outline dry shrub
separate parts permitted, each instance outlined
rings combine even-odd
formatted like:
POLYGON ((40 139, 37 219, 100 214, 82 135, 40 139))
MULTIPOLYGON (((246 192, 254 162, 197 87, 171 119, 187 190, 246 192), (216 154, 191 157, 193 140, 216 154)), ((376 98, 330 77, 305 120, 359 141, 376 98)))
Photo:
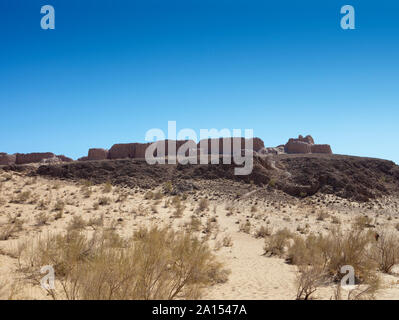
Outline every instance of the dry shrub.
POLYGON ((76 230, 80 230, 85 228, 87 224, 87 223, 81 216, 75 215, 69 223, 67 227, 67 230, 71 231, 76 230))
POLYGON ((43 200, 40 200, 36 207, 36 209, 41 210, 46 210, 48 206, 49 202, 42 199, 43 200))
POLYGON ((251 230, 251 225, 250 221, 246 221, 245 223, 240 223, 239 227, 239 231, 242 232, 249 234, 251 230))
POLYGON ((233 246, 233 242, 231 236, 226 235, 222 240, 222 245, 225 247, 231 247, 233 246))
POLYGON ((211 217, 207 219, 203 232, 208 235, 209 235, 214 231, 218 229, 217 219, 215 217, 211 217))
POLYGON ((263 226, 260 227, 260 228, 256 230, 255 235, 256 238, 265 238, 271 235, 272 233, 272 232, 271 228, 263 226))
POLYGON ((209 206, 209 202, 208 199, 204 198, 203 198, 199 201, 199 205, 198 210, 201 212, 207 210, 209 206))
POLYGON ((332 218, 332 223, 335 224, 340 224, 341 222, 339 218, 334 216, 332 218))
POLYGON ((340 284, 337 285, 334 295, 334 300, 374 300, 376 292, 380 289, 381 283, 380 279, 377 275, 373 275, 365 284, 359 285, 348 291, 346 297, 343 297, 342 293, 342 289, 340 284))
POLYGON ((297 274, 296 281, 297 291, 296 300, 308 300, 312 298, 313 292, 314 294, 319 286, 320 286, 328 280, 328 276, 323 269, 319 266, 301 266, 297 274))
POLYGON ((191 231, 196 232, 200 230, 201 226, 201 220, 195 216, 192 216, 189 224, 189 227, 191 231))
POLYGON ((12 236, 16 230, 15 226, 11 224, 7 224, 2 226, 1 225, 0 232, 0 239, 1 241, 5 241, 12 237, 12 236))
POLYGON ((227 273, 217 261, 206 243, 197 239, 189 233, 167 229, 152 228, 139 230, 138 234, 126 241, 114 241, 112 237, 119 237, 114 233, 95 232, 92 238, 75 231, 69 232, 65 235, 50 236, 42 240, 27 253, 27 266, 32 266, 33 275, 37 275, 37 271, 44 265, 50 265, 54 266, 56 278, 56 289, 48 292, 55 299, 62 298, 74 300, 79 299, 111 300, 138 299, 148 300, 157 299, 195 299, 200 297, 203 288, 213 284, 227 281, 227 273))
POLYGON ((285 253, 285 249, 288 245, 289 239, 293 237, 292 233, 287 229, 286 228, 284 229, 278 230, 276 233, 270 236, 265 239, 264 253, 265 255, 274 256, 274 255, 281 256, 285 253))
POLYGON ((151 191, 149 191, 145 193, 144 198, 146 200, 150 200, 154 198, 154 193, 151 191))
POLYGON ((100 197, 98 203, 98 205, 103 205, 101 206, 109 205, 111 202, 111 198, 107 197, 100 197))
POLYGON ((49 217, 48 213, 44 212, 40 212, 36 217, 35 219, 36 221, 36 226, 42 226, 47 224, 49 220, 50 217, 49 217))
POLYGON ((379 234, 378 241, 373 242, 372 251, 372 256, 374 260, 378 265, 379 269, 383 272, 390 273, 393 266, 399 263, 399 247, 398 249, 399 240, 398 236, 391 233, 384 232, 379 234))
POLYGON ((158 191, 154 193, 153 198, 154 200, 158 200, 162 199, 163 195, 160 191, 158 191))
POLYGON ((91 194, 92 194, 92 190, 90 186, 85 186, 87 185, 83 186, 82 185, 81 192, 82 193, 84 198, 90 198, 91 194))
POLYGON ((319 213, 316 219, 318 221, 322 221, 326 220, 329 216, 330 215, 326 212, 323 211, 319 212, 319 213))
POLYGON ((61 200, 58 200, 55 205, 54 207, 54 211, 63 211, 65 207, 65 203, 61 200))
POLYGON ((372 227, 372 220, 370 217, 361 215, 355 218, 354 226, 357 228, 362 230, 363 229, 367 227, 372 227))
POLYGON ((18 196, 11 200, 12 203, 21 204, 23 204, 27 202, 31 196, 31 192, 29 191, 19 192, 18 196))
POLYGON ((99 217, 91 217, 88 221, 86 225, 89 226, 90 226, 94 229, 96 229, 96 227, 100 227, 104 226, 104 215, 100 215, 99 217))
POLYGON ((345 233, 343 233, 337 229, 331 232, 327 240, 328 246, 326 250, 328 260, 327 260, 329 271, 338 281, 342 278, 340 271, 342 266, 349 265, 353 267, 355 271, 356 283, 368 282, 369 278, 374 276, 375 270, 375 265, 369 255, 370 243, 372 240, 370 233, 357 229, 353 229, 345 233))
POLYGON ((356 280, 360 283, 367 280, 369 276, 373 275, 373 270, 375 266, 368 253, 370 246, 371 238, 369 233, 358 229, 353 229, 346 233, 341 232, 338 228, 330 232, 327 236, 320 235, 316 236, 311 234, 304 239, 298 236, 294 238, 293 244, 288 248, 287 260, 292 263, 298 265, 309 265, 320 266, 330 274, 336 281, 340 280, 343 276, 340 271, 342 266, 349 265, 355 269, 356 280))
POLYGON ((172 200, 172 205, 174 206, 175 210, 173 214, 173 215, 175 218, 179 218, 183 216, 184 210, 185 208, 182 203, 179 196, 175 196, 172 200))
MULTIPOLYGON (((354 228, 345 233, 337 229, 333 230, 326 236, 320 235, 316 236, 312 234, 305 238, 299 236, 293 237, 293 242, 290 246, 287 253, 287 261, 292 263, 298 265, 300 281, 298 279, 298 299, 302 299, 309 298, 320 283, 320 279, 324 281, 328 279, 335 282, 340 281, 344 275, 340 272, 342 267, 348 265, 353 267, 355 274, 355 284, 358 284, 353 291, 348 297, 348 299, 372 298, 374 293, 378 290, 379 279, 376 273, 376 264, 371 258, 369 253, 374 245, 375 240, 371 237, 370 233, 357 228, 354 228)), ((336 292, 336 299, 340 298, 336 292)))
POLYGON ((102 193, 110 193, 112 190, 112 186, 110 182, 108 181, 107 181, 104 186, 102 191, 104 192, 102 193))
POLYGON ((164 193, 169 194, 171 194, 173 190, 173 185, 171 181, 169 181, 165 183, 163 187, 163 189, 164 193))

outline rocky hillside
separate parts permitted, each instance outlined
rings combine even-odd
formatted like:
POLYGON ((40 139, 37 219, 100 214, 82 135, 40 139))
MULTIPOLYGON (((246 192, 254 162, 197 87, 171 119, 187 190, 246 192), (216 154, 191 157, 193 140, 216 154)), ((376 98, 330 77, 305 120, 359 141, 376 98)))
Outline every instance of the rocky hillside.
POLYGON ((75 162, 59 164, 46 164, 39 167, 19 166, 5 166, 4 170, 29 170, 31 175, 38 175, 71 180, 87 179, 95 183, 103 183, 109 180, 112 184, 132 187, 137 186, 148 188, 170 181, 178 193, 200 188, 200 181, 212 181, 220 184, 220 190, 227 192, 234 192, 231 181, 240 184, 252 184, 265 189, 277 189, 291 196, 300 197, 307 197, 318 192, 326 194, 334 194, 344 198, 360 201, 366 201, 386 195, 399 194, 399 167, 390 161, 378 159, 328 154, 280 154, 278 155, 256 156, 254 162, 254 168, 251 174, 247 176, 234 176, 234 165, 149 165, 143 160, 130 159, 75 162))

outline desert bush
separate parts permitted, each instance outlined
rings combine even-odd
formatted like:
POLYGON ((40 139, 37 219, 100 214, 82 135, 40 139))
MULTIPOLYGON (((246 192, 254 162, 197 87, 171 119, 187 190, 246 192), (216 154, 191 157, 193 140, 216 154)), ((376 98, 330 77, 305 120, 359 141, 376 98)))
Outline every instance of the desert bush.
POLYGON ((399 241, 399 237, 391 233, 384 232, 379 234, 378 241, 374 241, 372 247, 372 256, 374 260, 378 264, 379 268, 382 272, 389 273, 394 265, 399 263, 399 247, 398 249, 399 241))
POLYGON ((164 193, 169 194, 171 194, 173 190, 173 185, 171 181, 169 181, 165 183, 163 187, 163 189, 164 193))
POLYGON ((144 300, 161 299, 190 299, 199 298, 204 287, 227 280, 227 273, 216 259, 206 243, 198 240, 189 233, 167 229, 150 228, 152 229, 141 229, 139 237, 134 237, 125 242, 123 247, 116 247, 101 233, 96 232, 91 239, 79 232, 69 232, 65 235, 50 236, 38 242, 27 255, 27 263, 35 270, 39 270, 42 265, 54 265, 57 282, 56 289, 49 292, 53 298, 108 300, 140 299, 144 300))
POLYGON ((63 211, 65 207, 65 203, 61 200, 58 200, 55 205, 54 207, 54 211, 63 211))
POLYGON ((16 230, 16 228, 14 225, 10 224, 7 224, 0 227, 0 239, 1 241, 5 241, 12 237, 12 236, 16 230))
POLYGON ((158 200, 162 199, 163 195, 160 191, 158 191, 154 193, 153 198, 154 200, 158 200))
POLYGON ((223 237, 222 241, 222 245, 225 247, 231 247, 233 246, 233 242, 231 236, 225 235, 227 236, 223 237))
POLYGON ((48 213, 44 212, 40 212, 36 217, 35 219, 36 221, 36 225, 38 226, 42 226, 47 224, 49 220, 50 217, 49 217, 48 213))
POLYGON ((323 211, 319 212, 319 213, 316 219, 318 221, 323 221, 329 217, 329 214, 327 212, 323 211))
POLYGON ((87 224, 87 223, 82 217, 78 215, 74 215, 70 222, 69 223, 67 227, 67 230, 71 231, 76 230, 80 230, 85 228, 87 224))
POLYGON ((18 204, 23 204, 27 202, 31 196, 31 192, 29 191, 23 191, 25 192, 21 192, 10 202, 18 204))
POLYGON ((336 287, 334 298, 336 300, 375 300, 375 295, 380 288, 381 284, 380 278, 375 274, 366 281, 366 282, 361 285, 356 285, 353 289, 349 290, 346 297, 342 296, 341 286, 339 283, 336 287))
POLYGON ((81 192, 82 193, 84 198, 90 198, 91 194, 92 194, 92 190, 90 186, 88 186, 84 185, 83 187, 82 185, 81 192))
POLYGON ((154 198, 154 193, 151 191, 149 191, 145 193, 144 198, 146 200, 150 200, 154 198))
POLYGON ((88 220, 86 224, 87 226, 91 226, 94 229, 96 229, 96 227, 102 227, 104 224, 104 215, 100 215, 99 217, 92 217, 88 220))
POLYGON ((217 219, 213 217, 211 217, 207 219, 203 232, 208 235, 211 235, 213 231, 217 230, 218 226, 217 223, 217 219))
POLYGON ((334 216, 332 218, 332 223, 335 224, 340 224, 341 222, 338 217, 334 216))
POLYGON ((262 226, 260 228, 256 230, 255 235, 256 238, 264 238, 271 235, 272 234, 272 230, 268 227, 262 226))
POLYGON ((369 278, 374 276, 376 264, 372 260, 369 253, 371 240, 370 233, 356 228, 344 233, 338 229, 334 229, 326 236, 319 235, 317 236, 311 234, 304 239, 298 236, 293 238, 293 242, 290 246, 287 253, 287 260, 292 263, 298 265, 310 265, 322 267, 335 281, 339 281, 343 276, 340 271, 342 266, 349 265, 353 267, 355 271, 356 283, 367 282, 369 278))
POLYGON ((103 187, 103 193, 110 193, 112 190, 112 185, 108 180, 103 187))
POLYGON ((175 196, 172 200, 172 205, 174 206, 175 210, 173 214, 173 217, 178 218, 182 217, 184 212, 185 207, 183 205, 181 201, 179 196, 175 196))
POLYGON ((199 205, 198 210, 201 212, 207 210, 209 206, 209 202, 208 199, 204 198, 203 198, 199 201, 199 205))
POLYGON ((287 229, 282 229, 280 230, 279 230, 274 234, 270 236, 265 239, 264 254, 267 255, 273 256, 274 255, 281 256, 284 254, 286 246, 288 246, 288 240, 292 237, 292 233, 287 229))
POLYGON ((105 205, 109 205, 111 202, 111 198, 109 197, 100 197, 98 203, 98 205, 105 206, 105 205))
POLYGON ((251 225, 250 221, 246 221, 245 223, 240 223, 239 227, 239 231, 242 232, 247 233, 249 234, 251 230, 251 225))
POLYGON ((40 200, 36 207, 36 209, 41 210, 46 210, 48 205, 48 202, 42 199, 43 200, 40 200))
POLYGON ((297 291, 296 300, 307 300, 311 299, 316 290, 320 286, 328 280, 328 276, 323 268, 316 266, 301 266, 298 271, 296 279, 297 291))
POLYGON ((253 213, 257 212, 257 206, 256 205, 252 205, 251 208, 251 213, 253 213))
POLYGON ((189 226, 190 230, 195 232, 200 230, 201 226, 201 220, 195 216, 192 216, 190 222, 189 226))
POLYGON ((371 227, 372 225, 372 220, 370 217, 362 215, 359 216, 355 218, 354 226, 357 228, 362 230, 363 229, 367 227, 371 227))
POLYGON ((317 266, 321 266, 325 269, 328 259, 328 250, 329 243, 327 239, 321 235, 316 236, 313 234, 311 234, 305 238, 298 236, 294 236, 292 244, 289 247, 287 253, 287 262, 300 266, 306 266, 310 265, 317 266))

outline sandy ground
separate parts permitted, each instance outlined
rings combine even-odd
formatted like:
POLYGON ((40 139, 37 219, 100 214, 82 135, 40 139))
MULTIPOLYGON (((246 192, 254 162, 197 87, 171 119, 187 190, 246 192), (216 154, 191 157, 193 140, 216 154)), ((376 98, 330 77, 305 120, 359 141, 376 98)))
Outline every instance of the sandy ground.
MULTIPOLYGON (((80 216, 87 221, 91 218, 103 217, 105 225, 113 225, 121 236, 129 236, 142 225, 165 225, 175 228, 187 226, 191 222, 191 217, 198 208, 200 200, 207 197, 210 205, 198 214, 201 224, 197 232, 199 237, 209 236, 209 242, 215 253, 231 272, 227 282, 205 289, 203 299, 295 299, 296 293, 295 279, 298 267, 286 263, 283 259, 263 255, 264 239, 255 237, 256 230, 261 226, 266 226, 272 231, 286 228, 298 234, 323 233, 338 225, 343 229, 349 228, 357 216, 364 213, 371 218, 377 229, 391 230, 397 232, 396 227, 399 222, 398 200, 387 198, 367 204, 360 204, 330 196, 317 195, 303 200, 293 199, 289 203, 257 196, 256 187, 243 197, 234 201, 212 195, 211 191, 200 191, 190 194, 182 201, 184 209, 182 217, 174 217, 175 208, 171 205, 173 196, 163 196, 159 199, 148 199, 148 190, 126 189, 101 185, 85 187, 83 183, 27 177, 17 173, 0 173, 0 228, 2 235, 10 225, 10 221, 17 219, 23 224, 0 241, 0 297, 4 299, 50 299, 41 288, 26 281, 18 271, 18 245, 25 240, 31 241, 49 233, 64 232, 74 216, 80 216), (204 234, 208 219, 214 220, 211 234, 204 234), (60 202, 64 204, 62 216, 56 208, 60 202), (229 246, 223 246, 223 240, 231 238, 229 246), (241 228, 246 222, 249 226, 249 231, 241 228), (97 204, 105 196, 106 204, 97 204), (12 284, 18 279, 22 279, 14 288, 12 284)), ((391 275, 381 274, 383 285, 377 295, 377 299, 399 299, 399 274, 394 271, 391 275)), ((319 289, 314 296, 318 299, 330 299, 333 295, 333 285, 319 289)), ((89 232, 94 229, 88 226, 84 228, 89 232)), ((162 191, 160 187, 152 192, 162 191)))

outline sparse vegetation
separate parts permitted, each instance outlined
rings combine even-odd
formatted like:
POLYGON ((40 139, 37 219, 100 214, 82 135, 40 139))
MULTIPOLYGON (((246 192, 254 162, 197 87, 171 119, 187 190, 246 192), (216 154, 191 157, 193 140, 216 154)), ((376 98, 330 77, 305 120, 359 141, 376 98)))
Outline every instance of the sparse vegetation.
POLYGON ((260 228, 256 230, 255 235, 256 238, 264 238, 271 235, 272 233, 271 229, 270 228, 265 226, 261 226, 260 228))
POLYGON ((65 298, 71 300, 82 299, 117 300, 130 299, 196 299, 200 297, 204 286, 227 281, 228 272, 224 270, 222 264, 217 261, 206 243, 200 241, 188 233, 156 228, 146 229, 139 230, 140 235, 126 241, 121 241, 119 237, 105 233, 95 233, 91 239, 81 233, 74 231, 64 235, 50 236, 39 241, 26 255, 26 261, 33 278, 42 277, 37 271, 44 265, 54 265, 57 283, 55 290, 49 290, 49 294, 55 299, 65 298))
POLYGON ((223 246, 226 247, 231 247, 233 246, 233 242, 231 236, 226 235, 226 236, 223 237, 222 242, 223 246))
MULTIPOLYGON (((86 227, 87 223, 81 216, 77 215, 75 215, 69 223, 67 227, 67 230, 72 231, 76 230, 80 230, 86 227)), ((92 223, 94 222, 92 221, 91 221, 92 223)))
POLYGON ((383 272, 390 273, 394 265, 399 264, 399 237, 392 233, 384 232, 379 235, 378 241, 373 242, 372 251, 372 256, 374 260, 378 265, 379 269, 383 272))
POLYGON ((208 199, 204 198, 203 198, 199 201, 199 205, 198 210, 201 212, 207 210, 209 206, 209 202, 208 199))
POLYGON ((291 232, 287 229, 282 229, 277 231, 277 232, 270 236, 265 239, 264 254, 272 256, 276 255, 281 256, 284 254, 286 246, 288 245, 288 240, 293 237, 292 236, 291 232))
POLYGON ((12 203, 21 204, 27 203, 27 202, 31 196, 31 191, 23 191, 25 192, 20 192, 15 198, 11 200, 12 203))
POLYGON ((244 223, 240 223, 239 227, 239 231, 242 232, 249 234, 251 231, 251 224, 249 220, 244 223))
POLYGON ((103 187, 103 193, 110 193, 112 190, 112 185, 108 180, 103 187))
POLYGON ((98 205, 105 206, 105 205, 109 205, 111 203, 111 199, 110 197, 106 197, 102 196, 104 197, 100 197, 98 203, 98 205))

